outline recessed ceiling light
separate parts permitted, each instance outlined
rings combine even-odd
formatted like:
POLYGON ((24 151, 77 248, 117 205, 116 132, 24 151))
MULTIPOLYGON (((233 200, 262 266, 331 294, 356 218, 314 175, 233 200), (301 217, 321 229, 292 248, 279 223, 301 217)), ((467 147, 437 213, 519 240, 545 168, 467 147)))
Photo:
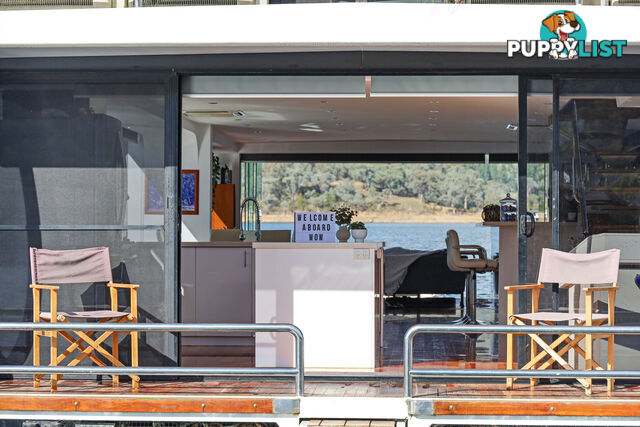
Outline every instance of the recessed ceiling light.
POLYGON ((438 125, 434 123, 433 123, 431 123, 427 124, 431 127, 434 127, 438 125))
POLYGON ((428 117, 428 120, 432 120, 434 121, 439 119, 436 117, 428 117))
POLYGON ((222 110, 191 110, 187 111, 183 111, 183 115, 190 117, 229 117, 233 115, 232 111, 222 110))
POLYGON ((439 110, 429 110, 429 113, 439 113, 439 110))
POLYGON ((320 102, 324 104, 328 103, 328 101, 326 100, 321 100, 320 102))
POLYGON ((435 100, 430 100, 429 103, 432 104, 439 104, 439 101, 435 100))
POLYGON ((339 122, 337 122, 336 125, 339 126, 343 126, 343 123, 339 122))
POLYGON ((512 131, 516 131, 518 130, 518 126, 517 125, 509 124, 511 123, 507 124, 506 129, 512 131))
POLYGON ((299 124, 300 128, 304 128, 319 129, 320 127, 321 126, 315 123, 305 123, 300 125, 299 124))

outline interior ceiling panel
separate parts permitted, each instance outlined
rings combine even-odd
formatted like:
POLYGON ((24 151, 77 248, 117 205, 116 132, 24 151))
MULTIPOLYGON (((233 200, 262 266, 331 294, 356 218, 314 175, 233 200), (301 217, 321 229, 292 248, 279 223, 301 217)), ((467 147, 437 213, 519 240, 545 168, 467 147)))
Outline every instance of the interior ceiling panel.
MULTIPOLYGON (((416 141, 517 142, 517 132, 507 129, 508 124, 517 124, 517 95, 499 96, 381 97, 349 98, 201 98, 183 97, 183 113, 193 121, 213 125, 217 132, 223 133, 238 144, 298 142, 304 143, 342 141, 416 141), (230 115, 215 115, 197 114, 198 111, 231 111, 235 113, 230 115)), ((531 118, 535 109, 537 119, 549 114, 552 108, 541 99, 538 103, 530 102, 531 118)))

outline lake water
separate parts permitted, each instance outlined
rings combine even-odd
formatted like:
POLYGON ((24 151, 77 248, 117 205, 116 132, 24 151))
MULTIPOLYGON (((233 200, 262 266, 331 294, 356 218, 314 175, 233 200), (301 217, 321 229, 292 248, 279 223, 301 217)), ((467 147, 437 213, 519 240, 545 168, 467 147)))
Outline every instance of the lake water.
MULTIPOLYGON (((485 248, 490 257, 494 257, 498 252, 499 247, 498 240, 498 231, 496 227, 484 227, 480 224, 450 223, 367 223, 368 235, 365 241, 376 242, 386 242, 386 248, 399 247, 429 251, 445 248, 446 232, 451 228, 458 232, 461 244, 468 244, 479 245, 485 248)), ((493 273, 478 275, 477 292, 479 298, 494 298, 493 273)), ((288 229, 293 231, 293 222, 287 223, 262 223, 262 229, 288 229)))

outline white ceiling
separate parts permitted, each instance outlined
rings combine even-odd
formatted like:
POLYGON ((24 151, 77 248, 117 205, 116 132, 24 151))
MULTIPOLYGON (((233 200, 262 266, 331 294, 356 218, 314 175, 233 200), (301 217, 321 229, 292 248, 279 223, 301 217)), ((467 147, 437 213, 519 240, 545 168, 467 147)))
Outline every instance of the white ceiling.
MULTIPOLYGON (((215 130, 225 135, 238 144, 282 142, 353 141, 451 141, 482 142, 517 142, 517 132, 507 129, 507 124, 517 124, 517 97, 509 96, 471 97, 458 96, 454 97, 401 97, 322 99, 317 98, 295 99, 281 99, 245 98, 241 99, 183 98, 183 111, 192 121, 213 125, 215 130), (244 112, 243 117, 222 116, 217 112, 244 112), (212 111, 212 116, 188 114, 198 111, 212 111)), ((546 121, 551 108, 542 104, 531 120, 546 121)))

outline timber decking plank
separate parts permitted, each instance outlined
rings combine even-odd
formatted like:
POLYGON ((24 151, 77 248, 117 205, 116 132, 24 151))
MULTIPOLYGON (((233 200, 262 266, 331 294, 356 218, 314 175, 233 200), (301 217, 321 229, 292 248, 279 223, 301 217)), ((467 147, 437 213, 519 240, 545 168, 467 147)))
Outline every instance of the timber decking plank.
POLYGON ((273 413, 273 399, 267 398, 256 398, 242 399, 229 397, 219 398, 206 398, 195 399, 146 396, 138 398, 134 395, 126 397, 102 396, 61 396, 57 395, 43 396, 3 396, 0 400, 0 411, 23 411, 100 412, 133 412, 158 413, 273 413))
POLYGON ((595 415, 605 417, 640 417, 640 401, 608 401, 604 399, 566 402, 561 401, 483 400, 444 400, 434 401, 434 415, 452 415, 531 416, 591 416, 595 415))

